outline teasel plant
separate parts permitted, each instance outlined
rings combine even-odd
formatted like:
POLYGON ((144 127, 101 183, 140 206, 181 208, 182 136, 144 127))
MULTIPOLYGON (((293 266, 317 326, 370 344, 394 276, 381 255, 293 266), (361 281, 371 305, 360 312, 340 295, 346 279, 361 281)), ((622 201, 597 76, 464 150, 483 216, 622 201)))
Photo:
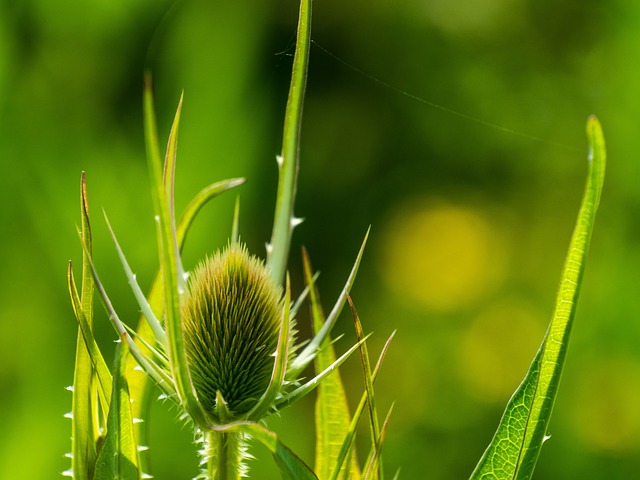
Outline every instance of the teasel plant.
POLYGON ((278 157, 279 178, 272 236, 265 261, 249 253, 240 240, 238 202, 227 247, 203 259, 188 275, 179 256, 188 231, 201 208, 212 198, 245 182, 239 177, 211 184, 196 195, 178 220, 174 211, 174 183, 182 97, 170 131, 163 163, 160 153, 150 75, 145 75, 143 102, 146 147, 155 215, 160 268, 147 295, 143 293, 105 214, 106 222, 125 273, 142 314, 136 329, 120 320, 94 266, 86 177, 81 175, 81 224, 78 230, 83 250, 82 275, 79 291, 70 261, 68 271, 69 292, 79 328, 72 395, 72 435, 71 468, 62 473, 77 480, 130 479, 152 478, 148 468, 148 435, 145 420, 154 384, 161 392, 161 397, 176 404, 180 417, 194 427, 201 460, 201 479, 234 480, 248 475, 248 443, 253 440, 264 444, 272 454, 284 479, 384 479, 381 449, 392 409, 380 423, 373 386, 393 334, 386 342, 375 365, 371 363, 361 323, 349 293, 361 262, 368 231, 341 294, 327 317, 323 312, 309 256, 303 248, 304 290, 294 302, 287 270, 292 233, 299 221, 293 214, 299 159, 299 141, 310 44, 311 0, 301 0, 291 82, 285 115, 282 152, 278 157), (268 428, 264 420, 316 389, 316 455, 314 468, 307 465, 268 428), (119 341, 112 370, 108 367, 94 336, 94 298, 97 292, 117 333, 119 341), (363 393, 355 411, 351 415, 338 367, 358 350, 364 379, 363 393), (348 301, 358 341, 338 357, 329 334, 348 301), (296 314, 304 303, 309 302, 314 335, 307 343, 296 344, 296 314), (355 435, 360 419, 366 412, 371 433, 371 450, 361 466, 356 452, 355 435), (313 362, 316 374, 306 381, 301 375, 313 362))

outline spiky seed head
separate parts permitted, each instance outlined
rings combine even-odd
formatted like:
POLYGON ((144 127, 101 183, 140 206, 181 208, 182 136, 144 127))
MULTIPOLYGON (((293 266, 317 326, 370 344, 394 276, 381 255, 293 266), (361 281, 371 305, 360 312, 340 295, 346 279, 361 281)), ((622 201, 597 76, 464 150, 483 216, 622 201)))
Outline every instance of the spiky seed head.
POLYGON ((191 377, 200 403, 213 422, 223 423, 240 417, 250 411, 267 389, 271 377, 283 310, 282 291, 272 279, 264 263, 259 259, 250 255, 244 246, 234 244, 200 263, 190 275, 189 288, 182 307, 182 318, 185 344, 191 377), (224 398, 224 406, 219 403, 224 398))

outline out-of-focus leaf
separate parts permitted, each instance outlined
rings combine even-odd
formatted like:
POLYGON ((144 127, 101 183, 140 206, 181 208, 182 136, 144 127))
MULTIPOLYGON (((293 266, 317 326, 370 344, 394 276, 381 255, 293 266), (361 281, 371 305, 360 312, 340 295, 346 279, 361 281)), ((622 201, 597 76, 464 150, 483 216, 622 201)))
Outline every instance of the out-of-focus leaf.
POLYGON ((278 284, 282 284, 284 279, 293 229, 301 221, 295 218, 293 213, 299 162, 299 150, 302 115, 307 76, 311 33, 311 0, 301 0, 300 5, 296 46, 294 57, 291 81, 285 115, 283 134, 283 142, 281 154, 278 158, 279 176, 275 211, 271 242, 268 247, 267 263, 274 279, 278 284))
POLYGON ((117 347, 114 371, 112 394, 106 428, 106 437, 98 455, 94 476, 94 480, 139 480, 140 476, 137 457, 138 453, 133 431, 133 423, 131 413, 129 392, 124 374, 127 351, 126 342, 121 341, 117 347))
POLYGON ((216 428, 214 429, 223 432, 242 432, 257 440, 265 446, 273 455, 282 476, 283 480, 319 480, 315 474, 292 450, 282 443, 277 435, 260 424, 256 423, 243 421, 216 428))
MULTIPOLYGON (((339 370, 332 373, 318 387, 315 409, 316 439, 315 464, 315 472, 321 480, 328 479, 337 464, 339 455, 350 425, 350 414, 346 395, 339 370)), ((314 282, 312 267, 307 251, 303 248, 303 263, 305 279, 309 293, 313 323, 314 334, 318 333, 325 321, 324 314, 320 302, 319 293, 314 282)), ((323 343, 315 359, 315 372, 321 372, 335 362, 336 358, 335 350, 328 336, 323 343)), ((342 477, 356 480, 360 478, 360 471, 357 461, 355 446, 349 449, 350 459, 347 466, 342 468, 342 477)))
POLYGON ((240 227, 239 225, 240 219, 240 200, 237 196, 236 200, 233 219, 231 236, 230 237, 230 242, 233 244, 237 244, 240 239, 240 235, 239 231, 240 227))
POLYGON ((601 127, 596 117, 592 116, 587 123, 587 134, 589 142, 589 168, 587 182, 580 209, 562 274, 554 313, 547 332, 526 376, 509 401, 494 437, 471 476, 472 479, 528 479, 532 476, 543 442, 548 438, 547 429, 565 360, 568 343, 583 275, 596 213, 600 198, 604 180, 606 161, 605 143, 601 127))

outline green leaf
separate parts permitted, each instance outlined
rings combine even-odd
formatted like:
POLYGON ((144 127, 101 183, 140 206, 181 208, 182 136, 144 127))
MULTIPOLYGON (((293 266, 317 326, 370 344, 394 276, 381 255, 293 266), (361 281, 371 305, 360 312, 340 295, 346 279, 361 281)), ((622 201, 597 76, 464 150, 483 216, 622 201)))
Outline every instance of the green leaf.
POLYGON ((163 365, 158 363, 152 358, 145 354, 135 342, 129 332, 130 330, 122 321, 115 310, 100 280, 94 264, 90 258, 89 261, 93 281, 107 311, 112 324, 120 337, 126 341, 132 353, 145 371, 157 381, 159 387, 168 395, 175 396, 176 394, 174 383, 165 370, 163 365))
MULTIPOLYGON (((367 396, 367 404, 369 408, 370 427, 372 438, 372 450, 371 461, 368 466, 365 478, 369 477, 373 474, 375 478, 383 479, 382 460, 379 451, 382 441, 373 385, 373 379, 367 346, 366 342, 362 342, 360 348, 360 354, 365 382, 365 389, 367 396), (375 469, 371 469, 375 461, 375 469), (376 472, 375 474, 369 472, 376 472)), ((348 296, 348 300, 351 310, 358 340, 362 340, 364 335, 361 323, 357 312, 350 296, 348 296)))
POLYGON ((353 354, 368 337, 367 336, 354 345, 349 349, 331 365, 304 384, 284 396, 276 402, 275 409, 279 410, 294 403, 315 389, 319 385, 332 373, 353 354))
MULTIPOLYGON (((72 456, 71 469, 75 479, 82 480, 90 478, 96 457, 96 443, 99 438, 100 421, 98 413, 97 396, 96 388, 93 383, 95 371, 94 365, 81 329, 79 328, 76 345, 72 405, 72 456)), ((83 254, 82 283, 81 295, 78 299, 77 289, 73 279, 70 265, 68 275, 69 289, 76 317, 79 322, 82 315, 90 331, 93 323, 93 301, 94 289, 93 280, 90 269, 90 260, 92 249, 92 240, 86 186, 86 179, 83 171, 81 178, 80 198, 81 212, 81 241, 84 245, 83 254)))
MULTIPOLYGON (((158 248, 161 268, 163 275, 166 328, 169 345, 169 352, 172 374, 178 395, 183 406, 197 425, 206 425, 204 413, 196 397, 189 373, 180 318, 179 287, 183 288, 184 281, 177 244, 176 228, 173 223, 173 213, 169 210, 174 201, 167 197, 167 192, 172 192, 174 187, 165 185, 163 170, 167 171, 161 164, 157 136, 157 129, 152 96, 150 76, 145 80, 144 105, 145 133, 149 168, 151 176, 151 187, 155 212, 158 223, 158 248)), ((175 145, 180 116, 181 106, 180 102, 175 116, 169 141, 168 158, 172 156, 170 152, 175 145)))
POLYGON ((134 274, 129 265, 108 219, 105 212, 105 220, 106 224, 115 246, 120 260, 141 312, 152 330, 155 341, 163 347, 167 348, 167 341, 166 334, 161 323, 148 302, 146 297, 139 286, 134 274))
POLYGON ((282 443, 276 433, 257 423, 243 421, 234 423, 219 427, 213 427, 214 430, 220 432, 239 432, 244 433, 257 440, 270 450, 275 460, 282 476, 283 480, 318 480, 318 478, 310 468, 290 449, 282 443))
MULTIPOLYGON (((339 370, 336 370, 333 374, 328 376, 318 387, 315 409, 316 437, 315 471, 319 478, 327 480, 337 464, 341 448, 348 432, 351 419, 346 395, 339 370)), ((318 333, 325 321, 318 290, 314 282, 312 267, 306 249, 303 249, 303 264, 306 284, 309 291, 314 334, 318 333)), ((322 344, 315 360, 315 372, 321 372, 334 363, 336 359, 336 352, 328 336, 322 344)), ((361 478, 355 448, 351 447, 349 453, 350 457, 349 466, 342 468, 342 476, 355 480, 361 478)))
POLYGON ((546 334, 525 378, 508 403, 495 435, 472 475, 471 479, 528 479, 532 476, 543 442, 548 438, 547 429, 558 388, 567 350, 568 343, 583 275, 596 213, 599 203, 605 174, 606 156, 604 137, 598 120, 593 116, 587 121, 587 134, 589 142, 589 169, 586 187, 562 274, 554 313, 546 334))
POLYGON ((81 302, 76 289, 72 271, 72 265, 69 261, 68 276, 68 284, 74 310, 79 325, 80 331, 84 344, 89 356, 89 365, 96 376, 99 396, 104 413, 108 411, 108 406, 111 395, 112 376, 94 337, 88 321, 81 307, 81 302))
POLYGON ((229 190, 245 183, 245 178, 233 178, 214 183, 204 188, 192 199, 183 212, 177 226, 177 232, 178 247, 181 249, 184 243, 184 239, 197 214, 200 210, 208 201, 229 190))
POLYGON ((279 176, 272 237, 268 250, 267 263, 274 279, 278 284, 282 284, 284 279, 293 229, 300 221, 295 218, 293 213, 299 162, 299 150, 303 103, 306 85, 311 33, 311 0, 301 0, 299 14, 296 48, 294 56, 292 75, 285 115, 283 134, 283 142, 281 154, 278 158, 279 176))
POLYGON ((377 443, 372 446, 371 452, 365 466, 365 472, 363 478, 366 480, 382 479, 382 468, 381 463, 382 459, 381 455, 382 447, 388 428, 389 421, 393 410, 394 404, 392 404, 386 416, 380 431, 377 443))
POLYGON ((236 197, 232 227, 232 232, 230 238, 230 242, 233 244, 239 243, 240 237, 239 229, 240 215, 240 198, 236 197))
POLYGON ((99 453, 94 476, 94 480, 138 480, 140 476, 138 465, 137 448, 133 432, 133 423, 131 413, 129 392, 124 374, 125 370, 127 351, 125 342, 121 341, 117 347, 113 381, 112 395, 107 422, 106 438, 99 453))
MULTIPOLYGON (((367 404, 368 398, 368 392, 365 390, 355 411, 344 441, 339 454, 336 465, 335 465, 330 478, 332 480, 336 480, 347 456, 347 453, 351 451, 352 446, 355 440, 355 436, 358 424, 367 404)), ((387 352, 389 346, 395 334, 395 330, 387 340, 382 350, 372 374, 372 381, 374 384, 387 352)))

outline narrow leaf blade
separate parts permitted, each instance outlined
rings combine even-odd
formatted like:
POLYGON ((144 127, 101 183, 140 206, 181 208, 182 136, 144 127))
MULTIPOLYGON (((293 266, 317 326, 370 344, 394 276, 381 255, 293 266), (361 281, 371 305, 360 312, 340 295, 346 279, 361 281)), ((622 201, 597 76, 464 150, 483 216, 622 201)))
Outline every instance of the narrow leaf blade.
MULTIPOLYGON (((376 472, 375 478, 383 479, 382 460, 378 450, 379 445, 381 445, 381 436, 373 385, 373 379, 367 346, 366 342, 362 342, 360 348, 360 354, 365 382, 365 389, 367 396, 367 403, 369 407, 370 428, 372 437, 372 456, 375 460, 376 472)), ((361 323, 353 302, 349 295, 348 300, 351 310, 358 340, 362 340, 364 334, 361 323)), ((374 462, 368 465, 369 470, 374 462)), ((373 474, 369 473, 367 476, 373 474)))
POLYGON ((108 418, 106 438, 98 456, 94 478, 96 480, 110 480, 114 479, 129 480, 138 480, 140 476, 138 466, 137 449, 133 431, 133 421, 131 416, 129 392, 124 374, 127 354, 126 344, 123 340, 118 346, 116 353, 116 360, 114 368, 113 386, 108 418))
POLYGON ((91 367, 95 373, 98 383, 98 392, 104 411, 108 411, 108 403, 111 396, 111 392, 112 376, 94 337, 88 321, 81 307, 81 302, 76 290, 72 270, 72 266, 70 261, 68 271, 68 284, 73 306, 79 326, 80 332, 86 349, 88 353, 91 367))
MULTIPOLYGON (((97 393, 93 383, 95 371, 81 329, 79 329, 77 339, 74 373, 72 407, 72 455, 71 470, 77 480, 84 480, 89 478, 96 459, 96 445, 99 435, 99 430, 97 406, 97 393)), ((80 298, 78 298, 77 289, 70 268, 68 273, 69 289, 76 316, 79 322, 81 314, 91 330, 93 322, 93 303, 94 289, 93 280, 90 269, 90 260, 92 249, 92 240, 86 184, 86 179, 84 171, 81 176, 80 194, 81 218, 81 227, 80 234, 83 247, 82 288, 80 298)))
MULTIPOLYGON (((339 370, 337 370, 331 375, 327 376, 318 387, 315 409, 316 439, 315 472, 322 479, 328 479, 333 470, 338 462, 341 448, 348 432, 351 419, 346 395, 339 370)), ((315 285, 311 263, 307 251, 303 248, 303 263, 305 279, 309 293, 313 323, 314 334, 318 333, 325 321, 324 315, 320 302, 319 293, 315 285)), ((334 363, 337 357, 333 346, 328 336, 324 341, 315 359, 315 372, 321 372, 334 363)), ((355 447, 351 446, 349 467, 342 468, 342 474, 347 478, 355 480, 360 479, 360 470, 357 463, 355 447)))
POLYGON ((587 123, 587 133, 589 144, 589 168, 586 186, 576 224, 563 270, 555 308, 548 330, 524 380, 508 403, 495 435, 472 475, 471 479, 529 479, 532 475, 543 443, 547 436, 547 429, 556 396, 563 367, 583 275, 595 218, 603 186, 606 163, 606 154, 604 138, 601 127, 596 117, 592 116, 587 123))
POLYGON ((346 302, 347 296, 354 282, 364 253, 370 230, 368 230, 362 243, 356 259, 341 294, 326 320, 320 329, 309 343, 293 361, 288 373, 288 379, 296 379, 301 373, 317 355, 320 345, 329 337, 330 333, 346 302))
MULTIPOLYGON (((362 396, 360 401, 355 411, 344 441, 339 453, 338 460, 331 475, 330 480, 336 480, 339 476, 340 471, 355 440, 356 429, 365 409, 368 399, 368 393, 365 391, 362 396)), ((374 384, 387 352, 389 346, 396 332, 393 332, 386 342, 376 364, 376 365, 372 373, 372 381, 374 384)))

